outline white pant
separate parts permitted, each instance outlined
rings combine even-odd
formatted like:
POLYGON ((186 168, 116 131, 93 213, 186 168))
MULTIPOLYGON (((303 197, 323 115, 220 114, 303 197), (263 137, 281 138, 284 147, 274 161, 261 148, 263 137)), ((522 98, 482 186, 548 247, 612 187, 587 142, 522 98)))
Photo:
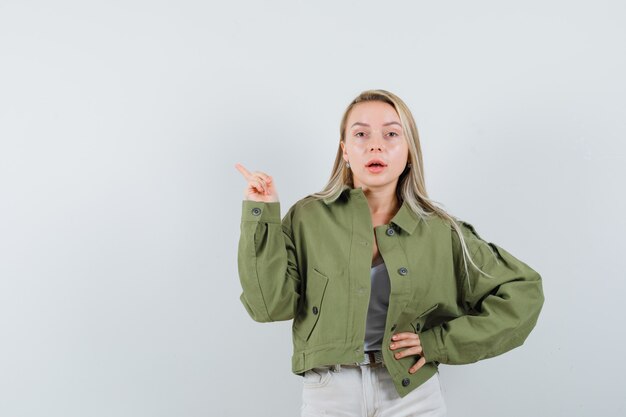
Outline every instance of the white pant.
POLYGON ((446 417, 446 408, 437 373, 423 384, 413 390, 403 398, 398 395, 388 371, 385 367, 353 366, 342 365, 339 371, 330 366, 325 366, 306 371, 303 378, 303 389, 301 413, 301 417, 318 417, 322 416, 345 417, 446 417))

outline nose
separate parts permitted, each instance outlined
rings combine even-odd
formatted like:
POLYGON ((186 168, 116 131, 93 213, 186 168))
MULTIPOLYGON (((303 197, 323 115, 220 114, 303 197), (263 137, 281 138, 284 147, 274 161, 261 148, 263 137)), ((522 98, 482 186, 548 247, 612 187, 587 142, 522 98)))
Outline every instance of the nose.
POLYGON ((372 135, 372 139, 370 143, 370 151, 376 151, 374 150, 382 151, 383 149, 384 139, 379 135, 372 135))

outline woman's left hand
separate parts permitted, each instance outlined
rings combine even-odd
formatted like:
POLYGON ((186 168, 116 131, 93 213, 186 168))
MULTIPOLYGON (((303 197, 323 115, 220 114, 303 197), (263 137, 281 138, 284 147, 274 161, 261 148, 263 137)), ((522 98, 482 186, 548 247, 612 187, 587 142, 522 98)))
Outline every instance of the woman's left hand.
POLYGON ((394 353, 394 358, 399 359, 408 356, 416 355, 420 356, 418 361, 409 369, 409 373, 414 373, 426 363, 426 360, 422 354, 423 350, 421 344, 418 333, 404 332, 393 335, 390 349, 393 350, 406 347, 408 349, 394 353))

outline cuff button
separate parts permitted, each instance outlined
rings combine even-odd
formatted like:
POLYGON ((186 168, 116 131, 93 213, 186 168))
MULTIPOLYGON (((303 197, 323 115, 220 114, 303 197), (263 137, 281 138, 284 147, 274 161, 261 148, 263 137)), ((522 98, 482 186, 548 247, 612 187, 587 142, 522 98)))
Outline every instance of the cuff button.
POLYGON ((251 211, 253 215, 257 216, 261 214, 261 209, 257 207, 256 207, 251 210, 251 211))

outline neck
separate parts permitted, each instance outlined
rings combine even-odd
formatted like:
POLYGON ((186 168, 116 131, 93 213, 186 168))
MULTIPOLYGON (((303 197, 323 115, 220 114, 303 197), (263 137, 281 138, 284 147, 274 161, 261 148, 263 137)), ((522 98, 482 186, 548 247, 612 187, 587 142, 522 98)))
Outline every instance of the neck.
POLYGON ((389 187, 382 189, 375 189, 363 187, 363 190, 367 200, 370 210, 373 215, 378 215, 387 214, 392 215, 396 213, 399 208, 399 202, 396 196, 395 187, 389 187))

